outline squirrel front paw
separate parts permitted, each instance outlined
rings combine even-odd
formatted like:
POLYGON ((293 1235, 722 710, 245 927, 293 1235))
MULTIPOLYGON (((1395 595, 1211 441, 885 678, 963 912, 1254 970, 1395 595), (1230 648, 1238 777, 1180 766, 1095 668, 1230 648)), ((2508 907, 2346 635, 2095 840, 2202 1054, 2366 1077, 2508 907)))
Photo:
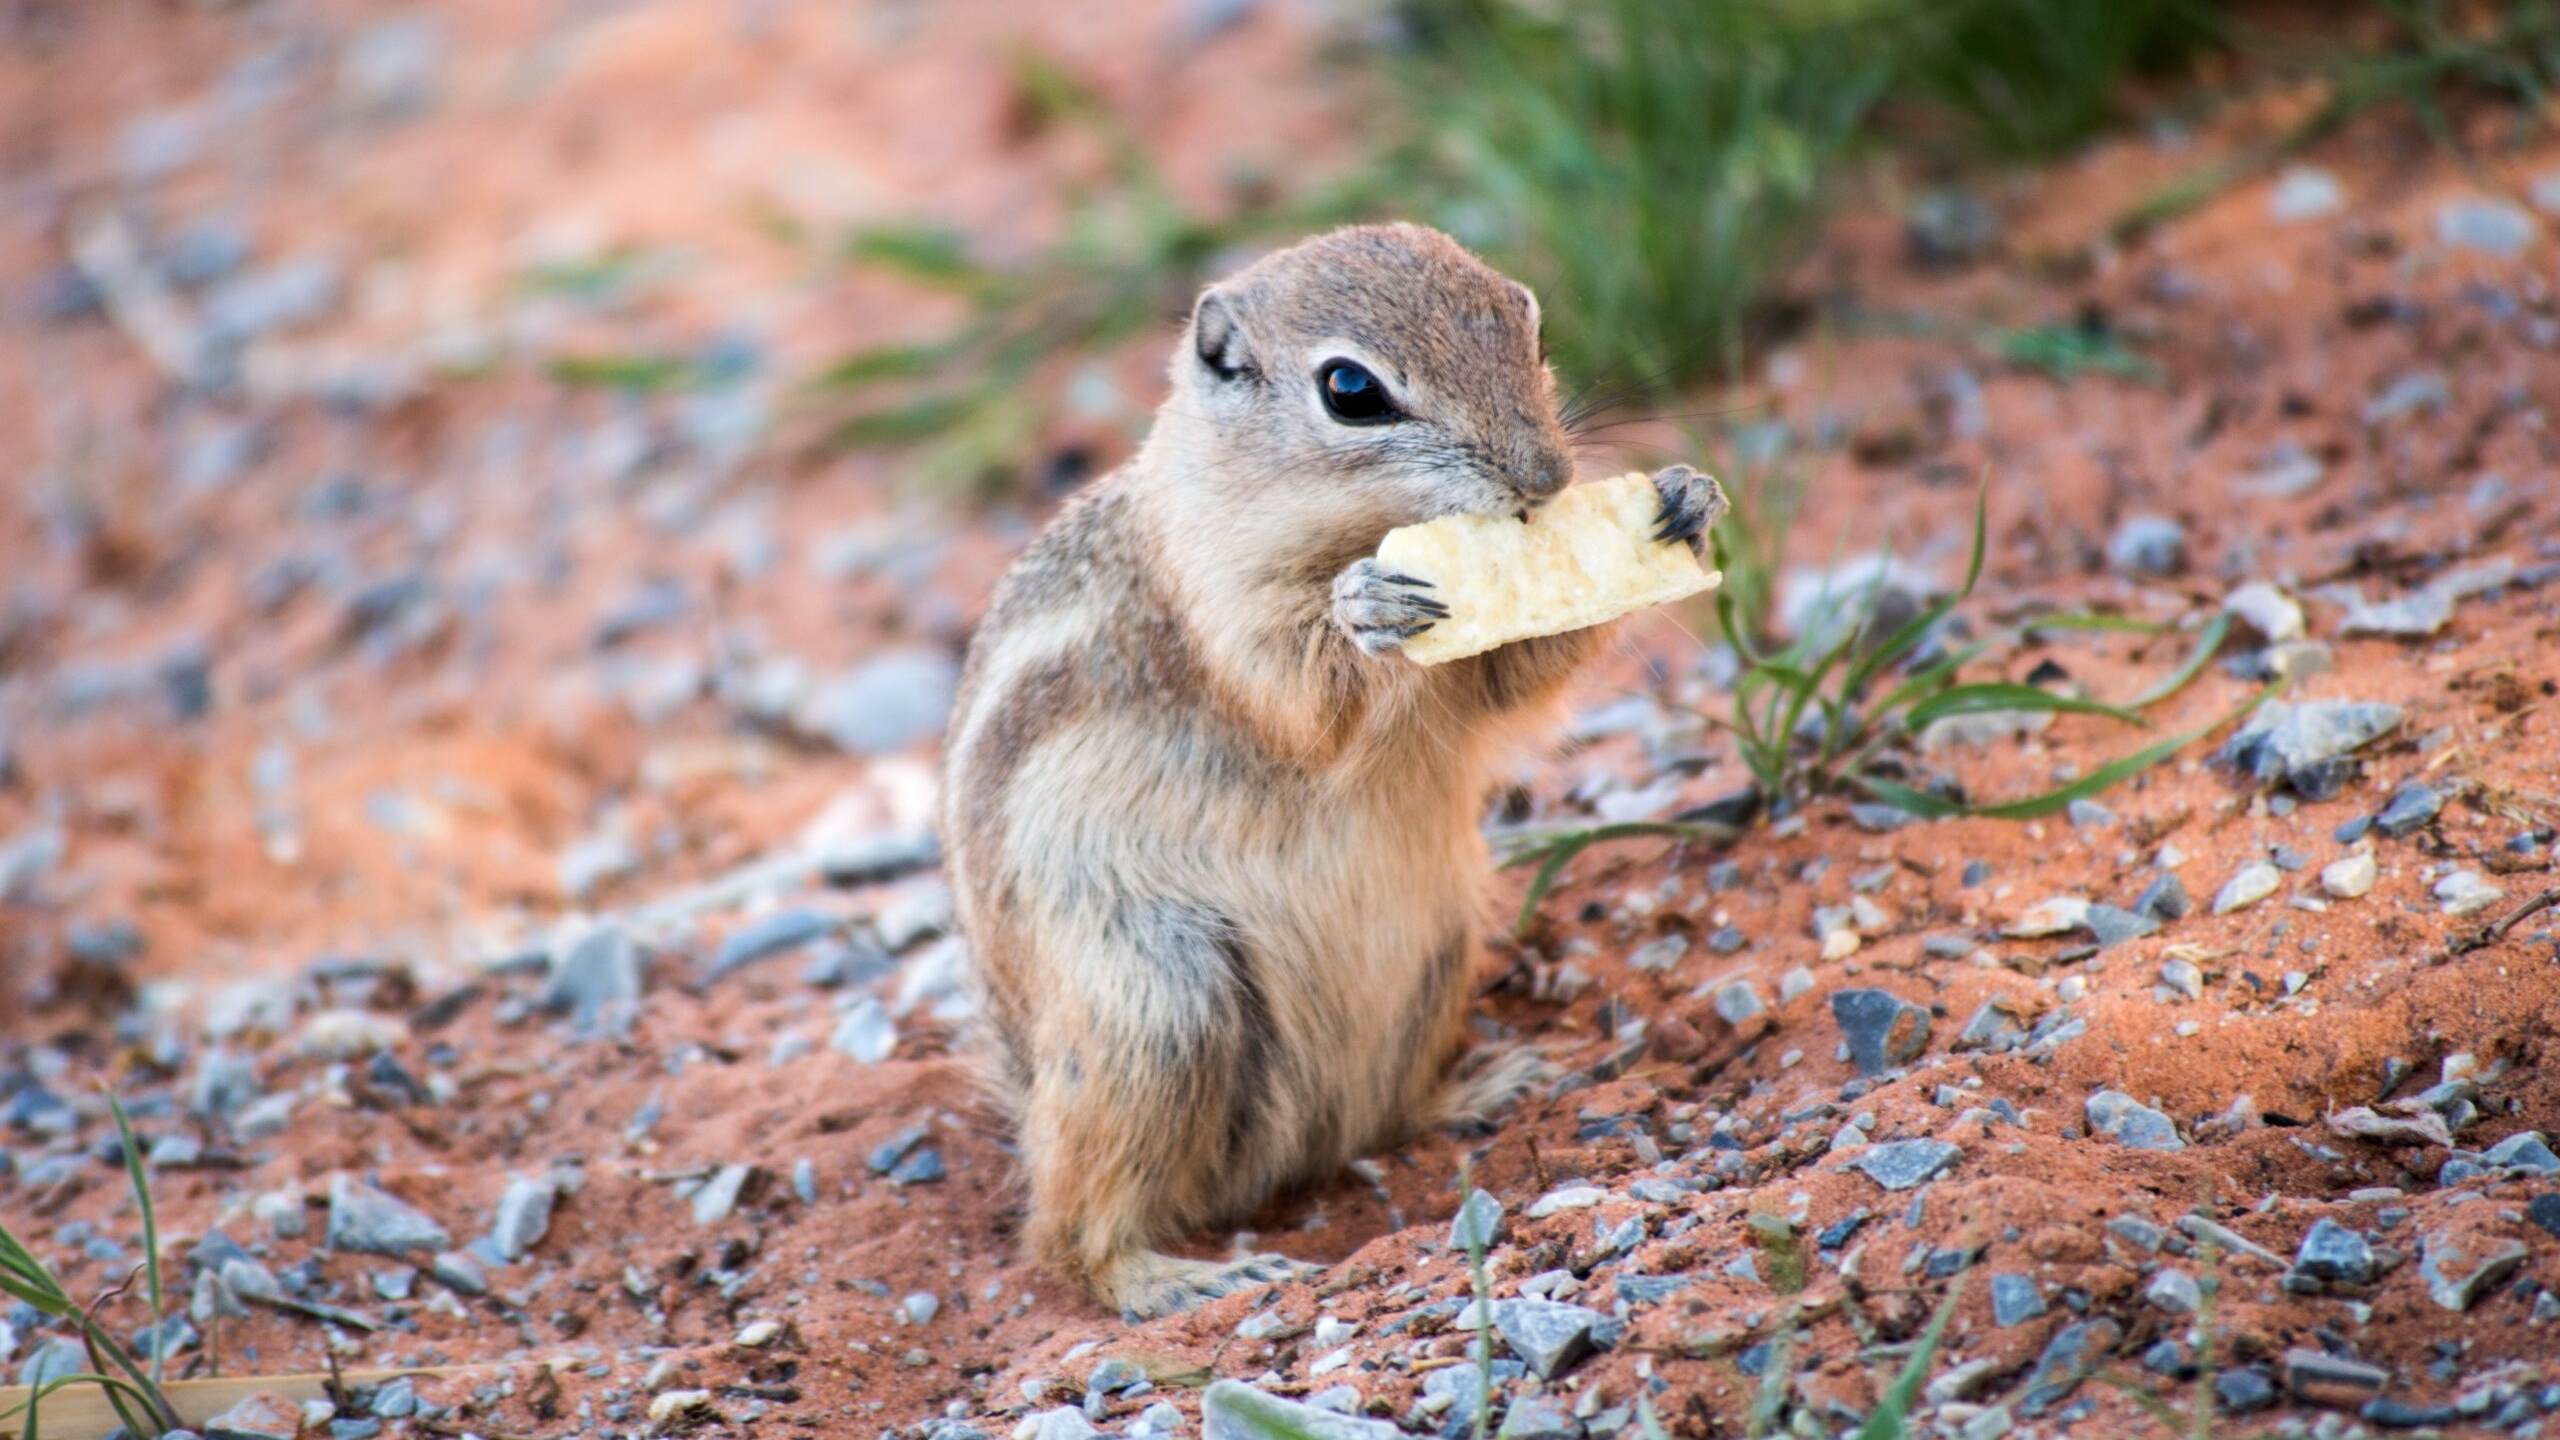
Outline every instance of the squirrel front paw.
POLYGON ((1654 540, 1685 542, 1703 557, 1705 536, 1709 527, 1724 514, 1729 505, 1716 480, 1686 465, 1672 465, 1654 474, 1652 479, 1661 501, 1654 540))
POLYGON ((1336 577, 1332 585, 1334 623, 1365 653, 1376 656, 1396 648, 1450 614, 1447 606, 1427 593, 1433 588, 1428 582, 1387 569, 1372 557, 1357 560, 1336 577))

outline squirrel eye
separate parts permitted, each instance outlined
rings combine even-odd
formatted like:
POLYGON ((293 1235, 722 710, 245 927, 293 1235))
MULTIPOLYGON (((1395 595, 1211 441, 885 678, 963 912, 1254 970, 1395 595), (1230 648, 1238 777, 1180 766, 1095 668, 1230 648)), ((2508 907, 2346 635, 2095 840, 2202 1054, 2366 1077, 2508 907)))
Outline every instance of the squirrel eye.
POLYGON ((1354 362, 1338 359, 1327 362, 1318 373, 1318 387, 1328 413, 1340 423, 1359 425, 1384 423, 1401 418, 1383 385, 1370 370, 1354 362))

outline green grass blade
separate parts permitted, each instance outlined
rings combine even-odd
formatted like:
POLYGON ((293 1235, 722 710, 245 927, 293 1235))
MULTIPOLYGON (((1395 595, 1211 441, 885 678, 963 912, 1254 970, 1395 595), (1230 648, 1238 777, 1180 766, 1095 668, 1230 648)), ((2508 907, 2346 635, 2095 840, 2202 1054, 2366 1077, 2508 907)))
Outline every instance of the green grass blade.
POLYGON ((2011 682, 1983 682, 1950 688, 1913 704, 1905 714, 1904 723, 1915 732, 1944 717, 1999 711, 2019 711, 2099 715, 2145 728, 2149 722, 2131 710, 2080 697, 2059 694, 2029 685, 2011 682))
POLYGON ((1538 906, 1550 891, 1566 865, 1592 845, 1631 838, 1660 837, 1731 844, 1739 834, 1726 826, 1694 822, 1620 822, 1553 832, 1515 840, 1513 852, 1500 861, 1500 868, 1513 868, 1537 859, 1541 862, 1524 897, 1514 928, 1515 934, 1525 932, 1534 919, 1538 906))
POLYGON ((1908 1418, 1927 1380, 1927 1373, 1955 1311, 1963 1289, 1961 1275, 1952 1284, 1904 1368, 1878 1406, 1858 1432, 1858 1440, 1907 1440, 1911 1433, 1908 1418))
POLYGON ((2183 689, 2200 673, 2218 651, 2232 626, 2229 614, 2216 614, 2202 627, 2192 652, 2177 669, 2127 703, 2129 708, 2140 709, 2170 698, 2183 689))
POLYGON ((1851 781, 1878 800, 1921 818, 1960 816, 2020 820, 2032 819, 2059 812, 2076 800, 2090 798, 2163 761, 2254 709, 2262 696, 2213 724, 2167 739, 2111 763, 2069 785, 2022 800, 1992 805, 1967 805, 1950 802, 1908 786, 1871 776, 1853 776, 1851 781))
POLYGON ((983 287, 993 278, 990 272, 967 259, 965 236, 956 230, 926 225, 878 225, 858 230, 845 244, 846 259, 890 272, 917 283, 944 290, 969 291, 983 287))
POLYGON ((146 1254, 147 1287, 154 1329, 150 1360, 152 1385, 160 1385, 165 1374, 166 1337, 160 1332, 166 1316, 161 1257, 153 1196, 143 1160, 125 1108, 111 1092, 106 1097, 119 1134, 127 1176, 140 1211, 146 1254))

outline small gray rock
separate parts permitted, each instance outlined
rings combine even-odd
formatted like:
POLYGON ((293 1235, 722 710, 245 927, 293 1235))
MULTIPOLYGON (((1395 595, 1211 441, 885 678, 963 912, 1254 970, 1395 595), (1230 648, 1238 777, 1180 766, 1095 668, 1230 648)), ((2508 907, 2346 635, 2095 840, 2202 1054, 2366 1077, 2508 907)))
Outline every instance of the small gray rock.
POLYGON ((2516 259, 2534 240, 2539 229, 2531 213, 2504 200, 2467 197, 2446 201, 2437 212, 2435 230, 2438 241, 2451 248, 2473 251, 2502 259, 2516 259))
POLYGON ((331 1251, 397 1256, 413 1252, 439 1252, 451 1246, 449 1232, 425 1213, 376 1188, 341 1174, 332 1181, 325 1242, 331 1251))
POLYGON ((1402 1432, 1390 1422, 1351 1416, 1270 1395, 1238 1381, 1223 1379, 1213 1382, 1204 1393, 1201 1406, 1202 1440, 1402 1440, 1402 1432))
POLYGON ((2111 948, 2134 939, 2157 933, 2160 927, 2158 920, 2151 915, 2137 910, 2128 910, 2101 903, 2093 903, 2088 908, 2085 922, 2095 937, 2101 949, 2111 948))
POLYGON ((1835 992, 1830 998, 1831 1009, 1849 1047, 1851 1058, 1861 1076, 1874 1076, 1910 1061, 1924 1050, 1930 1033, 1931 1015, 1926 1009, 1906 1002, 1888 992, 1876 989, 1854 989, 1835 992))
POLYGON ((1994 1323, 2002 1328, 2013 1327, 2047 1313, 2047 1305, 2033 1278, 2017 1272, 1995 1272, 1990 1278, 1994 1323))
POLYGON ((2127 574, 2158 577, 2178 574, 2188 566, 2186 529, 2179 522, 2165 517, 2144 515, 2130 517, 2117 527, 2108 545, 2108 560, 2116 569, 2127 574))
POLYGON ((2147 886, 2133 905, 2134 912, 2162 921, 2181 919, 2193 913, 2194 901, 2176 872, 2164 872, 2147 886))
POLYGON ((1510 1402, 1498 1431, 1499 1440, 1578 1440, 1584 1427, 1568 1405, 1556 1396, 1540 1393, 1520 1396, 1510 1402))
POLYGON ((2521 1242, 2510 1240, 2488 1241, 2482 1238, 2459 1236, 2449 1231, 2437 1231, 2423 1237, 2419 1270, 2433 1302, 2457 1314, 2468 1310, 2482 1294, 2511 1277, 2524 1264, 2529 1252, 2521 1242))
POLYGON ((2246 725, 2219 751, 2219 758, 2262 783, 2286 782, 2303 794, 2333 795, 2348 777, 2331 764, 2396 728, 2405 716, 2401 707, 2387 704, 2329 701, 2294 703, 2272 701, 2260 706, 2246 725))
POLYGON ((2298 1398, 2319 1404, 2352 1410, 2379 1392, 2388 1381, 2390 1372, 2376 1365, 2332 1355, 2317 1349, 2302 1347, 2287 1350, 2282 1361, 2286 1388, 2298 1398))
POLYGON ((2393 838, 2404 838, 2434 820, 2443 808, 2444 796, 2424 781, 2413 781, 2399 787, 2374 820, 2374 828, 2393 838))
POLYGON ((2294 1263, 2295 1272, 2316 1280, 2363 1284, 2372 1278, 2375 1262, 2369 1245, 2360 1233, 2324 1216, 2311 1227, 2300 1244, 2294 1263))
POLYGON ((1961 1148, 1948 1142, 1931 1139, 1908 1139, 1871 1144, 1857 1150, 1850 1165, 1889 1191, 1909 1190, 1955 1164, 1963 1155, 1961 1148))
POLYGON ((1581 1306, 1538 1300, 1497 1301, 1492 1308, 1493 1326, 1509 1347, 1539 1378, 1552 1381, 1594 1349, 1593 1332, 1607 1317, 1581 1306))
POLYGON ((51 1380, 89 1371, 91 1367, 82 1342, 56 1335, 38 1343, 20 1368, 18 1383, 27 1386, 41 1385, 51 1380))
POLYGON ((539 1243, 547 1233, 558 1189, 550 1179, 537 1180, 517 1177, 510 1180, 500 1200, 490 1238, 498 1253, 511 1263, 521 1259, 539 1243))
POLYGON ((710 968, 709 979, 719 979, 758 962, 790 953, 827 934, 835 922, 826 914, 806 909, 789 909, 770 914, 737 930, 724 939, 710 968))
POLYGON ((467 1252, 449 1251, 434 1255, 427 1268, 427 1273, 434 1279, 456 1293, 465 1296, 484 1296, 488 1290, 487 1274, 481 1262, 467 1252))
POLYGON ((2020 1414, 2037 1415, 2066 1399, 2105 1357, 2121 1336, 2121 1327, 2113 1319, 2101 1318, 2069 1324, 2052 1337, 2028 1376, 2017 1406, 2020 1414))
POLYGON ((889 1058, 894 1052, 897 1041, 896 1024, 885 1007, 875 998, 863 995, 846 1011, 830 1038, 830 1047, 865 1064, 876 1064, 889 1058))
POLYGON ((543 1007, 556 1013, 568 1013, 581 1029, 592 1027, 612 1008, 634 1005, 644 991, 644 968, 638 946, 619 925, 598 925, 562 949, 551 951, 550 968, 540 999, 543 1007))
POLYGON ((1447 1243, 1454 1252, 1467 1253, 1490 1250, 1502 1235, 1504 1208, 1499 1200, 1480 1187, 1472 1192, 1462 1204, 1452 1222, 1447 1243))
POLYGON ((854 755, 890 754, 941 732, 946 724, 957 687, 959 666, 945 650, 919 647, 888 651, 867 660, 848 673, 818 685, 799 705, 793 718, 799 729, 854 755))
POLYGON ((206 1440, 297 1440, 302 1427, 302 1416, 298 1407, 277 1395, 260 1393, 251 1395, 205 1422, 201 1432, 206 1440))
POLYGON ((2169 1117, 2140 1103, 2122 1092, 2103 1090, 2088 1098, 2084 1108, 2091 1128, 2131 1148, 2168 1152, 2182 1151, 2186 1146, 2169 1117))
POLYGON ((2494 1145, 2483 1154, 2483 1162, 2493 1167, 2542 1176, 2560 1175, 2560 1154, 2556 1154, 2539 1131, 2522 1131, 2494 1145))
POLYGON ((2168 1314, 2183 1315, 2198 1313, 2202 1303, 2201 1287, 2196 1279, 2183 1271, 2172 1268, 2164 1268, 2157 1272, 2144 1290, 2144 1298, 2152 1305, 2168 1314))
POLYGON ((690 1198, 695 1221, 700 1226, 715 1225, 729 1218, 740 1204, 761 1181, 763 1172, 752 1164, 731 1164, 719 1168, 690 1198))

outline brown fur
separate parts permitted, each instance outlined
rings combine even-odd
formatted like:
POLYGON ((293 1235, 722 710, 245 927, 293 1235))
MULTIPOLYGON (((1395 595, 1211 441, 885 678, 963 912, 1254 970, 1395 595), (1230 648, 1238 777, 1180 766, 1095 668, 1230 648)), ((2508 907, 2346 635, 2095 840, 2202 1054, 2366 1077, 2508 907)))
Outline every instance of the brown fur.
POLYGON ((1565 678, 1603 637, 1583 630, 1428 669, 1356 646, 1333 585, 1392 528, 1451 513, 1514 513, 1562 486, 1571 467, 1528 293, 1434 231, 1398 226, 1341 230, 1271 256, 1203 295, 1172 368, 1172 390, 1141 453, 1070 505, 1006 576, 973 646, 946 748, 945 829, 962 924, 975 946, 1005 1094, 1017 1120, 1030 1192, 1029 1243, 1043 1264, 1132 1313, 1160 1313, 1278 1271, 1268 1259, 1225 1266, 1167 1259, 1151 1247, 1246 1213, 1279 1186, 1316 1179, 1423 1126, 1478 1108, 1518 1070, 1468 1090, 1451 1077, 1463 1043, 1469 962, 1489 867, 1477 820, 1506 752, 1548 727, 1565 678), (1355 359, 1384 378, 1411 418, 1390 426, 1347 427, 1324 414, 1313 376, 1335 357, 1355 359))

